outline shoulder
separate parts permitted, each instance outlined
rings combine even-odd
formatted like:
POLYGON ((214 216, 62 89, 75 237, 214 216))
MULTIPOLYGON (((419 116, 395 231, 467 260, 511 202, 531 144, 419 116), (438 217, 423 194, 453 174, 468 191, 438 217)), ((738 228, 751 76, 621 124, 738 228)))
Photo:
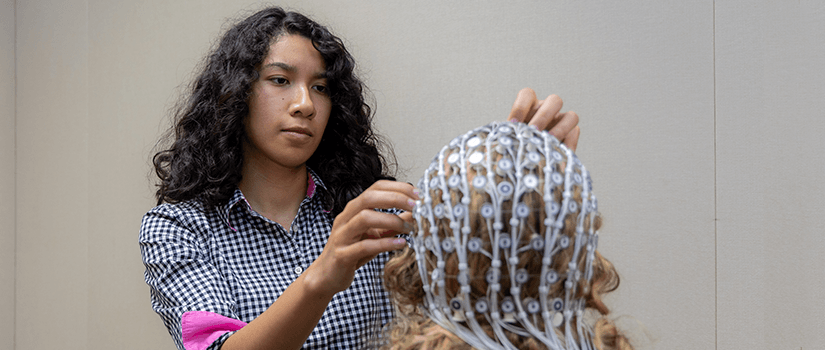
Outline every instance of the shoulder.
POLYGON ((140 236, 142 240, 158 234, 162 235, 170 233, 174 231, 187 231, 193 233, 205 231, 210 225, 211 217, 216 216, 217 212, 216 208, 207 208, 197 201, 187 201, 173 204, 165 203, 157 206, 148 211, 143 217, 141 225, 140 236))
POLYGON ((186 201, 177 203, 164 203, 157 206, 148 211, 144 216, 145 217, 156 215, 175 217, 189 217, 193 218, 197 216, 206 216, 206 208, 200 202, 193 200, 186 201))

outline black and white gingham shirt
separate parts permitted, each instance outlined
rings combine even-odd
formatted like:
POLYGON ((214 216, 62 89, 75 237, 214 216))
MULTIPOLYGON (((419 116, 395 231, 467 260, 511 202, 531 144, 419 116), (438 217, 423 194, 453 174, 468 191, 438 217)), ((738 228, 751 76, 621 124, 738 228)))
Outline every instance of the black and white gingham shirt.
MULTIPOLYGON (((181 315, 188 311, 209 311, 248 323, 266 310, 285 290, 321 253, 331 233, 332 217, 324 209, 317 191, 326 191, 324 184, 310 170, 309 190, 289 231, 252 210, 240 190, 236 189, 232 198, 225 206, 207 208, 194 201, 159 205, 147 213, 143 218, 139 239, 145 269, 145 279, 150 288, 153 309, 159 314, 179 349, 183 349, 181 338, 181 315)), ((390 255, 384 252, 356 271, 353 283, 348 289, 335 295, 316 327, 303 345, 304 349, 357 349, 382 325, 392 318, 392 308, 381 280, 384 265, 390 255)), ((218 349, 232 333, 230 331, 216 340, 208 349, 218 349)))

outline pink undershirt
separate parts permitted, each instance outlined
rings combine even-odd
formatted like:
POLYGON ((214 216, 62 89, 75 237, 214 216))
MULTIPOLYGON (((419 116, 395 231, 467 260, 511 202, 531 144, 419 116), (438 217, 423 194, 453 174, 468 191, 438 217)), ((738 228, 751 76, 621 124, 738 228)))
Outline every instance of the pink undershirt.
POLYGON ((181 316, 181 323, 182 341, 185 349, 190 350, 205 350, 216 340, 225 333, 239 330, 244 327, 247 323, 218 314, 206 311, 188 311, 181 316))

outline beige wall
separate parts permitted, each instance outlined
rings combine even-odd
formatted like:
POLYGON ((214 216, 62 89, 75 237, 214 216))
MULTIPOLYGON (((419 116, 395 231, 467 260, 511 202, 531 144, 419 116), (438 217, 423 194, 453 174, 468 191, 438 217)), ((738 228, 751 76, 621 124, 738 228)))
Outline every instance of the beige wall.
POLYGON ((825 2, 803 1, 782 6, 778 2, 762 1, 758 8, 737 4, 717 5, 716 66, 717 112, 717 309, 719 348, 820 349, 825 347, 825 258, 825 224, 821 218, 825 209, 825 155, 825 98, 825 68, 821 63, 825 48, 825 2))
POLYGON ((89 171, 89 117, 87 7, 83 1, 42 2, 38 1, 18 1, 16 5, 17 37, 16 57, 17 61, 16 116, 17 150, 16 314, 16 349, 35 349, 56 348, 67 342, 69 348, 89 348, 87 320, 91 317, 88 300, 90 280, 94 279, 89 270, 90 262, 89 227, 92 220, 88 189, 94 178, 89 171), (36 329, 49 329, 49 336, 36 329))
POLYGON ((14 324, 15 310, 14 306, 15 276, 15 99, 15 33, 14 0, 1 0, 0 5, 0 226, 0 349, 14 349, 14 324))
MULTIPOLYGON (((557 93, 582 117, 583 134, 578 153, 591 170, 605 221, 600 248, 622 274, 622 286, 609 300, 638 343, 659 349, 816 349, 825 343, 825 273, 825 224, 814 219, 825 209, 822 186, 824 117, 825 69, 819 61, 825 52, 825 5, 815 1, 755 3, 743 1, 636 2, 502 1, 448 3, 441 1, 363 1, 354 3, 320 0, 284 2, 326 23, 347 42, 376 98, 378 127, 395 146, 405 180, 414 181, 440 145, 467 129, 505 116, 519 87, 531 86, 541 95, 557 93)), ((136 239, 141 215, 153 205, 148 159, 179 89, 227 22, 261 6, 244 1, 187 1, 3 0, 2 12, 0 189, 3 227, 0 242, 0 349, 174 349, 158 317, 151 311, 136 239)))

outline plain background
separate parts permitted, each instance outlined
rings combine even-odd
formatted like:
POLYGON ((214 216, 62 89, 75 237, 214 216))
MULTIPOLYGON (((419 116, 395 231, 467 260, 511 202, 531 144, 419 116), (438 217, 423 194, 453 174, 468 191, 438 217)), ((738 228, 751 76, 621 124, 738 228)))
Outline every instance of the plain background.
MULTIPOLYGON (((375 98, 377 128, 394 145, 403 180, 415 182, 432 155, 452 137, 493 120, 504 119, 520 87, 533 87, 542 98, 554 92, 581 116, 582 138, 577 152, 591 172, 605 222, 599 248, 618 267, 623 284, 607 301, 642 349, 823 349, 825 342, 825 233, 824 143, 825 117, 825 3, 817 0, 783 1, 385 1, 317 0, 278 3, 309 14, 345 40, 375 98)), ((154 205, 149 160, 156 141, 169 124, 168 112, 212 42, 233 22, 264 6, 247 0, 129 1, 77 0, 0 0, 0 224, 0 349, 174 349, 172 342, 150 305, 136 238, 142 215, 154 205)))

